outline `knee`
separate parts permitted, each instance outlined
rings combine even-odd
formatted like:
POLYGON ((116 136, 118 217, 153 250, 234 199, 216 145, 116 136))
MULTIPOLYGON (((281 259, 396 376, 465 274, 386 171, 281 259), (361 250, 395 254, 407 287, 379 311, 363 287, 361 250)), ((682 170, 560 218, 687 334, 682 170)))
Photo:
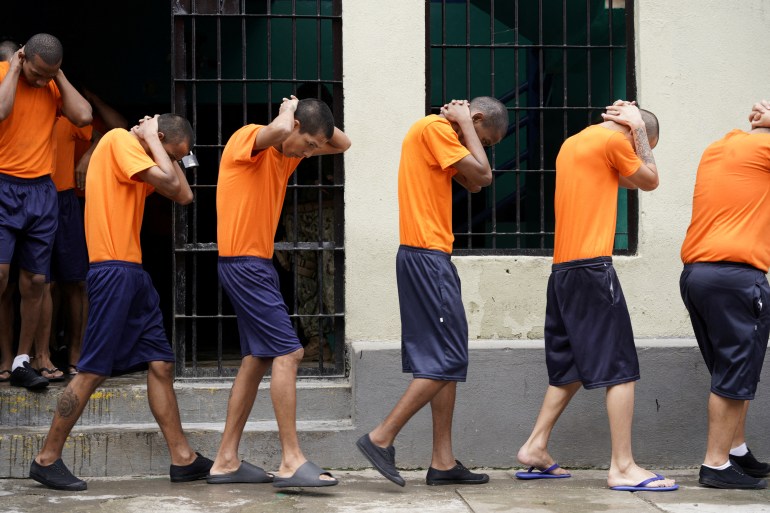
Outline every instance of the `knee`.
POLYGON ((274 358, 273 363, 273 367, 278 366, 283 366, 298 367, 302 361, 304 354, 304 348, 300 348, 295 351, 291 353, 274 358))
POLYGON ((155 361, 149 363, 148 372, 153 378, 165 381, 173 381, 174 375, 174 362, 155 361))
POLYGON ((34 274, 24 271, 22 271, 20 275, 19 286, 19 290, 22 297, 37 297, 42 295, 46 285, 46 275, 34 274))

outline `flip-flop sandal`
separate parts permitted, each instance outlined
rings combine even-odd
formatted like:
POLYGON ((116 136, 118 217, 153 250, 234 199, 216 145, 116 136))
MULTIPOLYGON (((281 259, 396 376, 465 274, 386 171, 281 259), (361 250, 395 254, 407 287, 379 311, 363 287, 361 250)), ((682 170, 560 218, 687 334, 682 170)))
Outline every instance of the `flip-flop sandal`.
POLYGON ((339 481, 337 479, 327 480, 321 479, 319 475, 325 475, 333 478, 332 474, 319 467, 311 461, 307 461, 298 468, 292 476, 286 477, 274 476, 273 486, 278 488, 295 487, 324 487, 337 485, 339 481))
POLYGON ((556 462, 554 464, 544 470, 539 470, 534 467, 530 467, 528 471, 524 472, 524 471, 517 472, 515 475, 516 478, 524 480, 545 479, 564 478, 568 478, 572 475, 568 473, 564 474, 553 474, 552 472, 560 467, 556 462))
POLYGON ((7 369, 3 369, 5 370, 0 370, 0 375, 6 375, 8 376, 4 378, 0 378, 0 382, 6 382, 10 381, 11 375, 11 370, 7 369))
POLYGON ((55 367, 51 368, 43 368, 37 369, 38 373, 43 377, 47 379, 51 382, 59 382, 64 381, 65 377, 63 373, 59 376, 54 376, 58 372, 62 372, 58 368, 55 367), (44 373, 50 375, 48 376, 44 375, 44 373))
POLYGON ((240 466, 236 471, 224 474, 209 474, 206 478, 206 482, 210 484, 254 483, 266 483, 273 482, 274 476, 266 472, 261 468, 242 460, 240 466))
POLYGON ((67 372, 66 370, 65 376, 70 378, 73 377, 78 374, 78 370, 76 366, 70 363, 67 367, 67 372))
POLYGON ((653 482, 666 479, 661 475, 656 473, 655 476, 645 480, 633 486, 616 486, 610 487, 611 490, 616 491, 625 491, 636 492, 640 491, 661 492, 673 491, 679 489, 678 483, 668 487, 651 487, 647 485, 653 482))

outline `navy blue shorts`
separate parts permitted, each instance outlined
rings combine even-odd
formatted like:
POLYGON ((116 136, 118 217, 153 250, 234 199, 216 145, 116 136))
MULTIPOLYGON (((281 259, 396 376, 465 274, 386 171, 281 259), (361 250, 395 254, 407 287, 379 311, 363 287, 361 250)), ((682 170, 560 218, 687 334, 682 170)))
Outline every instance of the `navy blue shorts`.
POLYGON ((445 252, 401 245, 397 254, 396 270, 402 331, 402 370, 418 378, 447 381, 465 381, 468 367, 468 326, 462 301, 460 280, 450 255, 445 252))
POLYGON ((175 362, 175 357, 164 330, 158 295, 149 276, 139 264, 122 261, 105 261, 91 264, 86 280, 89 303, 88 319, 78 369, 103 376, 114 376, 148 369, 148 362, 160 361, 175 362))
POLYGON ((73 188, 58 193, 58 209, 59 213, 58 222, 53 248, 51 264, 51 280, 55 282, 80 282, 85 281, 89 266, 88 254, 85 237, 83 216, 81 210, 80 204, 73 188))
POLYGON ((288 310, 280 290, 278 275, 271 260, 257 257, 218 257, 218 270, 220 281, 235 310, 240 337, 241 353, 244 357, 248 355, 263 358, 272 358, 292 353, 302 348, 294 328, 289 318, 288 310))
POLYGON ((49 175, 32 179, 19 178, 0 173, 0 264, 11 263, 15 253, 19 267, 31 273, 48 276, 50 272, 51 251, 57 226, 58 208, 56 189, 49 175))
POLYGON ((711 391, 719 396, 737 400, 750 400, 754 398, 762 369, 770 333, 770 287, 764 272, 745 264, 722 262, 710 263, 697 263, 685 265, 680 278, 680 290, 685 305, 689 313, 694 332, 701 352, 712 377, 711 391))
POLYGON ((545 329, 545 351, 550 385, 558 386, 580 381, 586 389, 605 387, 639 380, 639 367, 630 318, 624 296, 610 257, 598 257, 593 259, 576 260, 553 265, 548 284, 545 329))

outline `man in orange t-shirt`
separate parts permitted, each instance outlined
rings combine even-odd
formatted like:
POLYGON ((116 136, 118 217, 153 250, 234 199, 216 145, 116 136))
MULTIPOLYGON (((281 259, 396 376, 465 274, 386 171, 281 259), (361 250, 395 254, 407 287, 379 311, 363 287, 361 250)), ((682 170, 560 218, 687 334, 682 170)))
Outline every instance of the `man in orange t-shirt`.
POLYGON ((430 115, 415 122, 404 138, 398 176, 400 243, 396 265, 402 333, 402 372, 413 374, 413 378, 400 400, 383 421, 370 432, 360 437, 356 444, 360 451, 383 476, 401 487, 406 484, 395 466, 395 437, 413 416, 430 402, 433 421, 433 453, 426 480, 429 485, 482 484, 490 480, 487 474, 472 472, 455 459, 451 441, 451 428, 458 382, 466 381, 468 362, 468 330, 457 271, 450 259, 454 239, 452 229, 452 179, 456 180, 471 192, 477 192, 492 182, 492 172, 484 149, 498 143, 507 133, 509 120, 506 106, 493 97, 476 97, 472 101, 454 100, 441 108, 440 115, 430 115))
POLYGON ((770 464, 759 462, 745 444, 745 423, 749 404, 754 398, 764 361, 770 334, 770 289, 766 275, 770 266, 770 240, 766 234, 770 223, 770 201, 766 198, 770 184, 770 104, 761 102, 755 105, 750 116, 752 130, 733 130, 705 150, 698 167, 693 198, 692 218, 681 251, 684 267, 680 280, 681 295, 687 308, 699 347, 711 376, 711 389, 708 403, 709 423, 706 455, 699 473, 699 482, 706 486, 721 488, 760 489, 767 487, 767 481, 760 478, 770 474, 770 464))
POLYGON ((40 317, 42 297, 50 266, 51 248, 57 224, 57 205, 56 190, 50 178, 53 165, 52 133, 55 119, 63 114, 77 126, 83 126, 91 122, 91 107, 67 80, 61 69, 63 50, 58 39, 48 34, 38 34, 31 37, 23 47, 15 53, 9 62, 0 62, 0 220, 0 296, 5 290, 8 283, 10 264, 14 256, 20 268, 19 285, 21 300, 21 328, 18 353, 12 364, 11 385, 35 389, 46 387, 49 381, 37 374, 29 363, 29 354, 40 317))
POLYGON ((556 216, 553 268, 548 284, 545 330, 545 347, 549 384, 537 421, 529 438, 517 453, 518 460, 531 468, 515 475, 520 479, 566 478, 571 475, 556 464, 547 449, 550 434, 560 415, 581 386, 587 389, 606 388, 606 401, 611 433, 612 453, 607 483, 613 491, 669 491, 679 488, 673 481, 639 467, 634 461, 631 448, 631 433, 635 381, 639 379, 639 368, 629 313, 611 258, 616 224, 618 186, 649 191, 658 187, 658 173, 652 151, 658 140, 658 121, 652 113, 641 110, 632 102, 619 101, 607 108, 603 122, 586 128, 563 143, 556 160, 555 212, 556 216))
POLYGON ((85 490, 87 485, 68 470, 61 458, 65 442, 92 394, 107 377, 147 370, 147 394, 152 412, 166 440, 171 458, 170 476, 172 482, 189 481, 206 477, 213 462, 193 451, 183 432, 173 386, 175 357, 164 330, 158 295, 141 263, 140 233, 146 196, 156 191, 182 205, 189 204, 194 198, 183 171, 177 163, 190 151, 194 137, 189 122, 176 114, 147 117, 129 131, 117 128, 104 135, 92 155, 87 176, 85 223, 90 266, 87 277, 90 310, 78 371, 59 398, 51 427, 41 450, 31 464, 29 477, 50 488, 73 491, 85 490))
POLYGON ((298 366, 303 357, 303 349, 290 321, 285 303, 280 293, 277 273, 272 263, 275 236, 289 178, 301 160, 312 156, 345 152, 351 144, 349 138, 335 126, 329 106, 316 99, 298 99, 293 96, 282 102, 278 116, 267 126, 250 124, 239 129, 228 140, 222 155, 217 186, 217 208, 218 272, 221 283, 235 309, 240 337, 242 360, 228 403, 226 423, 221 443, 207 482, 213 484, 271 482, 276 487, 306 486, 316 487, 337 485, 338 481, 303 455, 296 433, 296 378, 298 366), (272 366, 271 394, 278 427, 282 453, 280 468, 274 476, 238 457, 238 448, 245 424, 254 403, 260 381, 272 366))

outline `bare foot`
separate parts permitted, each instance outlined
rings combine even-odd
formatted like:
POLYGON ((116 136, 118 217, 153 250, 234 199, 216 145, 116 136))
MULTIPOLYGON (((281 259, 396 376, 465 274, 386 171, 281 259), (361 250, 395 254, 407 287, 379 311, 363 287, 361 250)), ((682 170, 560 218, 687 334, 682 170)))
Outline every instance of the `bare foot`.
MULTIPOLYGON (((518 461, 528 467, 533 467, 541 471, 548 469, 553 466, 555 462, 554 460, 545 448, 537 449, 526 444, 519 449, 517 456, 518 461)), ((557 467, 549 472, 549 474, 556 475, 562 475, 570 473, 561 467, 557 467)))
MULTIPOLYGON (((611 468, 607 482, 609 487, 622 486, 635 486, 648 479, 661 476, 646 470, 636 465, 634 465, 624 472, 619 471, 611 468)), ((650 482, 645 486, 649 488, 670 487, 675 484, 675 480, 664 478, 650 482)))

